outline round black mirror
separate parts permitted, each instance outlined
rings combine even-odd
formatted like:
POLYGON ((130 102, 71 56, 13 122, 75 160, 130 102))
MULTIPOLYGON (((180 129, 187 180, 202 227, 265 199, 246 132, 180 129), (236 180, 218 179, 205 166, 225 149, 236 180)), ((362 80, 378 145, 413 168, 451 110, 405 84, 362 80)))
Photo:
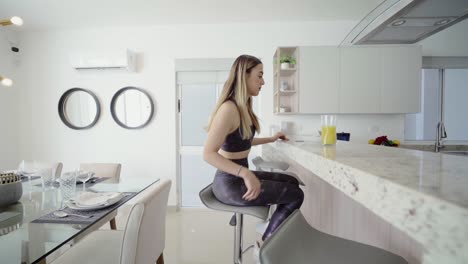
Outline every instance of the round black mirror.
POLYGON ((124 87, 116 92, 111 101, 111 114, 116 123, 122 127, 129 129, 137 129, 145 127, 151 120, 154 113, 154 105, 149 93, 142 89, 134 87, 124 87))
POLYGON ((59 115, 63 123, 67 126, 73 129, 87 129, 93 127, 97 122, 100 116, 100 104, 98 99, 96 95, 90 91, 82 88, 73 88, 66 91, 61 97, 59 101, 58 109, 59 115))

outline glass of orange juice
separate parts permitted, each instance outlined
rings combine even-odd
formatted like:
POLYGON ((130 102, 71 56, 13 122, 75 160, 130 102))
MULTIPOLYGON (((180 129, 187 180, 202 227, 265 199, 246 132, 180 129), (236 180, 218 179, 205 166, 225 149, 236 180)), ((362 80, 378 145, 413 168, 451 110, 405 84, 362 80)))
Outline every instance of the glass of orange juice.
POLYGON ((322 115, 321 118, 321 125, 322 129, 321 130, 321 134, 322 144, 325 145, 332 145, 336 144, 337 139, 336 134, 336 115, 322 115))

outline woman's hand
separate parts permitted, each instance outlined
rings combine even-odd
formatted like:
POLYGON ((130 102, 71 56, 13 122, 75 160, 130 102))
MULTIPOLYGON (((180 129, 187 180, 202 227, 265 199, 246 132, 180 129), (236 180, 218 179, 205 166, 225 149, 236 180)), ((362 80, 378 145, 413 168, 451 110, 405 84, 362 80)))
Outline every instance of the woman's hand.
POLYGON ((242 199, 249 201, 255 200, 259 195, 261 191, 261 184, 257 177, 256 177, 254 173, 246 168, 242 168, 242 172, 240 174, 241 178, 242 177, 247 188, 247 192, 243 195, 242 199))
POLYGON ((290 138, 287 138, 285 134, 281 132, 277 132, 274 136, 270 137, 272 138, 272 142, 274 142, 279 139, 286 141, 290 140, 288 139, 290 138))

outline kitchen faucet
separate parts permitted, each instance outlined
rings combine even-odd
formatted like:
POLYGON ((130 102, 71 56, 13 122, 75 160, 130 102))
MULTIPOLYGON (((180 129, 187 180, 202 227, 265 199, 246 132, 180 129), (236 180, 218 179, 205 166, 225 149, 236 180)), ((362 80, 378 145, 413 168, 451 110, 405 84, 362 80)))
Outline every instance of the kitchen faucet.
POLYGON ((440 152, 440 149, 444 147, 442 144, 442 140, 443 138, 447 138, 447 135, 444 124, 443 122, 438 122, 437 126, 436 137, 435 148, 435 152, 440 152))

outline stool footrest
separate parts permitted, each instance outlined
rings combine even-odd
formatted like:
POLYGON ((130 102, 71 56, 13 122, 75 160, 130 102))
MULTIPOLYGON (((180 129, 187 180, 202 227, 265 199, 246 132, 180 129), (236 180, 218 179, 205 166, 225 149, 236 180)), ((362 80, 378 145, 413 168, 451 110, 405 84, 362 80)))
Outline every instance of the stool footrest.
POLYGON ((241 252, 243 253, 241 254, 244 254, 249 250, 252 248, 254 248, 254 245, 251 245, 249 246, 241 252))

